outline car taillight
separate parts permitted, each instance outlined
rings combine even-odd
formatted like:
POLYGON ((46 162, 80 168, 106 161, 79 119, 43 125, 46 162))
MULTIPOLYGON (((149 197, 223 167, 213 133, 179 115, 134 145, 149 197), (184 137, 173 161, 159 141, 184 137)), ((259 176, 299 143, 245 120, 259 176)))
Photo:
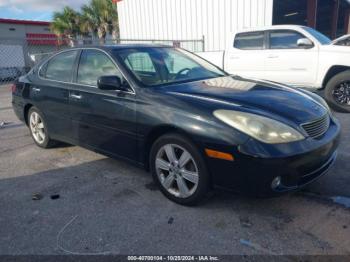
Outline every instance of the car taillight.
POLYGON ((17 89, 16 84, 12 84, 11 87, 12 94, 13 93, 15 93, 17 89))

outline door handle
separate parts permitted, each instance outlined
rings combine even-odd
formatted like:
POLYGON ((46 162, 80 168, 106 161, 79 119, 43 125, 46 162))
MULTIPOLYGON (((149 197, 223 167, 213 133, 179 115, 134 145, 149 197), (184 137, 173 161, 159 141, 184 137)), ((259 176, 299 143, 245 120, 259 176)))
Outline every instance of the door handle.
POLYGON ((82 95, 72 94, 70 94, 70 97, 76 99, 80 100, 82 97, 82 95))
POLYGON ((42 90, 39 88, 34 87, 33 86, 32 91, 36 92, 40 92, 42 90))

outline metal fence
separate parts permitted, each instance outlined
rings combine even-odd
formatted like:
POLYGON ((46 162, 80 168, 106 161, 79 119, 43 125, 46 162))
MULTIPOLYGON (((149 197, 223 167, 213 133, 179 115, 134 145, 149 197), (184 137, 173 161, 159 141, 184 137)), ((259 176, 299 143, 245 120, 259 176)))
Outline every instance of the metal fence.
MULTIPOLYGON (((95 38, 82 38, 74 39, 51 37, 45 38, 0 38, 0 85, 12 82, 22 75, 29 71, 34 65, 57 51, 75 46, 96 46, 105 44, 110 45, 117 44, 117 41, 111 39, 107 39, 103 42, 95 38)), ((173 40, 151 39, 120 39, 118 42, 122 44, 140 44, 144 43, 170 45, 170 46, 179 47, 195 52, 204 51, 204 36, 202 39, 188 40, 173 40)))

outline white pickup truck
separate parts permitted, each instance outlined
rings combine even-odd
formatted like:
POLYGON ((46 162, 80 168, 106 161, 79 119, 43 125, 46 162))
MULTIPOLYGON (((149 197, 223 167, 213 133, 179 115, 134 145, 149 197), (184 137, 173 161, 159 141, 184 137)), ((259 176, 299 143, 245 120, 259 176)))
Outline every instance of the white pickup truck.
POLYGON ((227 72, 245 77, 264 79, 282 83, 297 87, 313 89, 324 89, 325 98, 332 107, 340 111, 346 112, 350 112, 350 48, 347 46, 341 46, 333 44, 330 39, 319 32, 311 28, 303 26, 287 25, 281 25, 255 29, 251 29, 238 32, 232 35, 225 51, 209 52, 197 53, 202 57, 222 68, 227 72))

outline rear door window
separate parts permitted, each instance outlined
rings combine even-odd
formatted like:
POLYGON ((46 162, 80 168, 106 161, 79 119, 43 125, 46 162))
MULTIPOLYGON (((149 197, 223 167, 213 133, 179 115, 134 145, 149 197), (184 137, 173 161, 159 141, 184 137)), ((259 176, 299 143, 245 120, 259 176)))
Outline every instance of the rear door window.
POLYGON ((73 50, 71 51, 67 51, 57 55, 50 59, 45 67, 46 68, 45 77, 46 78, 52 80, 67 82, 71 82, 72 78, 72 74, 75 61, 78 52, 77 50, 73 50))
POLYGON ((236 35, 234 42, 234 47, 238 49, 247 50, 259 50, 264 49, 264 43, 265 33, 261 31, 262 32, 254 32, 240 33, 236 35))

